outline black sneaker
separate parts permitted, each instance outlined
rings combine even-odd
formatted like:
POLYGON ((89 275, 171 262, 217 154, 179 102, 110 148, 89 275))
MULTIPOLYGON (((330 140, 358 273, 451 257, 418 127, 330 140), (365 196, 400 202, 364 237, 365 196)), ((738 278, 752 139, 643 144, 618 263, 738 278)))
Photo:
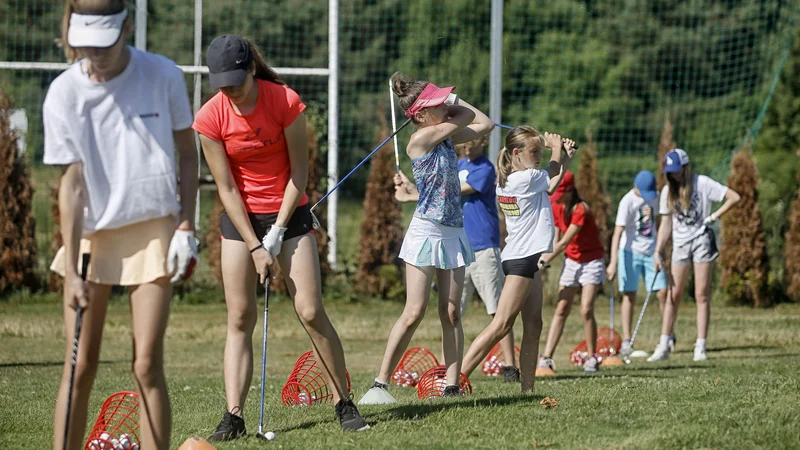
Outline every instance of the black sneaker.
POLYGON ((246 429, 244 419, 236 414, 241 414, 241 410, 239 407, 235 407, 232 411, 225 413, 220 423, 215 431, 208 439, 208 441, 227 441, 240 438, 246 435, 246 429))
POLYGON ((371 387, 372 388, 380 388, 388 391, 388 389, 389 385, 387 384, 382 383, 376 380, 371 387))
POLYGON ((454 397, 461 396, 462 393, 460 387, 457 385, 449 385, 445 387, 441 396, 444 397, 454 397))
MULTIPOLYGON (((344 397, 336 404, 335 409, 336 415, 340 422, 343 431, 361 431, 369 429, 370 427, 362 416, 361 416, 352 400, 352 394, 348 397, 344 397)), ((382 383, 375 383, 380 386, 374 386, 376 387, 383 387, 382 383)))
POLYGON ((504 381, 507 383, 513 383, 520 382, 520 374, 519 369, 513 366, 504 366, 503 370, 504 381))

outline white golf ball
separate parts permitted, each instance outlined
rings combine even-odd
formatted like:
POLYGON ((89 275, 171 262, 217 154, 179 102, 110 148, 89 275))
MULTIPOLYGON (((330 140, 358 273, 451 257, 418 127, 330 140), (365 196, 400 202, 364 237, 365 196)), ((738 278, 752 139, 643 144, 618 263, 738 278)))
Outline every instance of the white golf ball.
POLYGON ((265 436, 267 440, 272 441, 276 439, 276 435, 275 433, 270 431, 270 432, 265 433, 265 436))

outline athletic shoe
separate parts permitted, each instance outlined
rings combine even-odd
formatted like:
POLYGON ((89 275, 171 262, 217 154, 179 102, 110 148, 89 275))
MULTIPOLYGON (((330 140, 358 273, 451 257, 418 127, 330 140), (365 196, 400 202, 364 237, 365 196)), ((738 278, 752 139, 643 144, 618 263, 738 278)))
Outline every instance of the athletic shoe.
POLYGON ((624 357, 629 357, 633 350, 631 345, 631 341, 629 340, 624 340, 620 349, 619 354, 624 357))
POLYGON ((550 358, 541 357, 538 362, 535 374, 536 377, 543 376, 556 376, 554 361, 550 358))
POLYGON ((651 362, 663 361, 668 360, 670 352, 669 347, 662 347, 661 345, 657 345, 653 353, 646 361, 651 362))
POLYGON ((378 382, 380 381, 375 380, 371 388, 380 388, 388 391, 388 389, 389 385, 384 383, 378 382))
POLYGON ((208 438, 208 441, 227 441, 237 439, 246 436, 246 429, 244 419, 237 414, 241 414, 241 409, 236 407, 229 412, 226 412, 214 433, 208 438))
POLYGON ((700 346, 696 345, 694 349, 694 354, 693 358, 694 362, 707 361, 707 356, 706 349, 704 346, 700 346))
POLYGON ((504 382, 509 383, 513 383, 520 382, 520 373, 517 367, 511 366, 504 366, 503 369, 504 382))
POLYGON ((599 365, 598 361, 596 357, 592 356, 592 357, 588 358, 584 364, 584 372, 589 373, 593 373, 598 371, 599 369, 599 365))
POLYGON ((674 352, 676 347, 676 343, 677 341, 674 335, 672 336, 670 336, 669 339, 668 343, 669 349, 670 352, 674 352))
POLYGON ((335 406, 336 415, 340 422, 343 431, 359 431, 368 430, 370 427, 358 411, 356 406, 353 402, 352 397, 352 393, 350 396, 342 398, 335 406))
POLYGON ((444 397, 457 397, 462 395, 461 388, 457 385, 449 385, 444 388, 444 389, 441 396, 444 397))

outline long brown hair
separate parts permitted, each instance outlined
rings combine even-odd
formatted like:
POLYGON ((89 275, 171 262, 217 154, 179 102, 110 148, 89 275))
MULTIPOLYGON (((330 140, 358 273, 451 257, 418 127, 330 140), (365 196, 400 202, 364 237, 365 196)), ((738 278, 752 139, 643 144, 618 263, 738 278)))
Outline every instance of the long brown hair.
POLYGON ((576 205, 580 203, 584 203, 587 213, 590 213, 589 205, 580 196, 577 188, 573 187, 571 194, 570 201, 565 205, 564 210, 565 221, 568 223, 571 221, 571 216, 576 205))
MULTIPOLYGON (((405 111, 409 109, 414 103, 425 88, 430 83, 426 81, 415 80, 398 71, 393 74, 391 78, 392 82, 392 90, 398 97, 401 108, 405 111)), ((416 123, 416 119, 412 119, 416 123)))
POLYGON ((669 186, 668 197, 668 208, 674 211, 676 204, 683 211, 688 211, 691 206, 691 201, 694 187, 693 172, 692 174, 691 164, 686 164, 681 169, 683 176, 683 183, 678 183, 669 173, 666 177, 669 186))
POLYGON ((541 149, 544 145, 542 136, 536 128, 528 125, 519 125, 510 131, 505 140, 505 146, 501 150, 498 156, 496 167, 498 178, 498 183, 501 187, 505 187, 508 177, 513 171, 512 163, 513 151, 515 149, 522 151, 529 149, 541 149))
MULTIPOLYGON (((72 63, 81 56, 79 52, 68 44, 68 33, 70 20, 72 13, 100 15, 107 15, 120 13, 126 6, 125 0, 66 0, 64 12, 61 22, 61 38, 56 42, 63 50, 68 63, 72 63)), ((131 20, 129 15, 126 22, 131 20)))
POLYGON ((254 42, 253 38, 242 38, 250 47, 253 57, 253 63, 255 67, 255 73, 254 77, 257 79, 268 81, 281 85, 286 85, 286 83, 280 79, 277 73, 267 65, 260 49, 254 42))

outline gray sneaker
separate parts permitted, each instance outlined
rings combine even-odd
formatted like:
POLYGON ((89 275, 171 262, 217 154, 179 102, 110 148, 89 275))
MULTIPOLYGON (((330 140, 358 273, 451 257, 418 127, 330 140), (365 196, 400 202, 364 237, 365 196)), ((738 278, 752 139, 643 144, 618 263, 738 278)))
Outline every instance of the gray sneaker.
POLYGON ((629 340, 624 340, 620 349, 619 354, 625 358, 629 357, 632 352, 633 349, 631 345, 631 341, 629 340))
POLYGON ((598 361, 596 357, 592 356, 592 357, 588 358, 584 364, 584 372, 588 373, 592 373, 600 371, 599 370, 599 365, 598 361))

